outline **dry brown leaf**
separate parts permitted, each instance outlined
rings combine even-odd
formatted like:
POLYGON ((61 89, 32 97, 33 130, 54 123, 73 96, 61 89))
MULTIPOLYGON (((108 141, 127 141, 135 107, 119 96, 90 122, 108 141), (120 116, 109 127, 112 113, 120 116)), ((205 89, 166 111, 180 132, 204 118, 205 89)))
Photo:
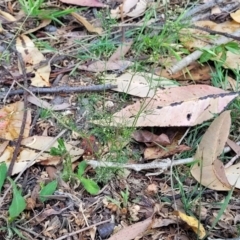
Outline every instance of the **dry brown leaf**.
POLYGON ((195 62, 191 64, 186 68, 181 71, 174 74, 170 74, 166 69, 156 69, 155 73, 160 76, 163 77, 170 79, 172 79, 182 81, 190 80, 193 81, 205 81, 211 79, 212 69, 209 65, 202 65, 196 62, 195 62))
POLYGON ((144 101, 138 101, 116 113, 111 118, 111 120, 105 119, 91 122, 96 124, 116 126, 125 126, 148 127, 159 126, 163 127, 176 126, 194 126, 212 118, 217 114, 224 110, 228 104, 239 95, 236 93, 228 92, 221 89, 205 85, 188 85, 190 86, 175 87, 157 91, 156 95, 152 98, 148 98, 144 101))
MULTIPOLYGON (((46 60, 46 59, 43 55, 35 46, 31 39, 25 35, 20 35, 16 40, 16 47, 17 51, 21 54, 24 61, 26 65, 26 68, 27 72, 33 72, 35 76, 31 78, 31 85, 38 87, 50 86, 49 79, 51 68, 49 64, 48 64, 41 66, 41 62, 47 61, 46 60)), ((19 71, 22 72, 20 65, 19 66, 19 71)))
POLYGON ((131 40, 127 42, 124 42, 120 45, 119 46, 109 59, 109 60, 107 61, 112 62, 119 60, 122 60, 125 55, 129 50, 131 47, 133 43, 133 40, 131 40))
POLYGON ((97 0, 59 0, 64 3, 77 5, 80 6, 96 7, 106 7, 108 6, 102 3, 97 0))
POLYGON ((72 104, 64 103, 56 105, 52 105, 45 101, 31 95, 30 95, 27 97, 28 101, 37 106, 41 108, 42 108, 54 111, 58 111, 66 109, 70 107, 71 105, 72 104))
POLYGON ((213 163, 213 169, 214 173, 219 180, 223 185, 228 187, 231 188, 231 186, 227 178, 225 170, 223 163, 223 162, 219 161, 221 160, 216 159, 213 163))
POLYGON ((115 9, 111 10, 111 18, 120 18, 121 16, 126 17, 124 16, 133 17, 138 17, 144 14, 145 11, 147 7, 147 0, 125 0, 122 4, 115 9))
POLYGON ((29 30, 23 33, 24 35, 28 35, 26 34, 32 33, 38 30, 47 26, 51 23, 51 19, 42 19, 40 24, 35 28, 29 30))
POLYGON ((122 229, 107 240, 131 240, 138 236, 139 235, 147 230, 150 226, 152 222, 152 218, 150 217, 145 220, 134 224, 124 228, 125 229, 122 229))
POLYGON ((200 161, 193 166, 191 170, 191 173, 196 180, 202 185, 211 189, 218 190, 226 191, 231 189, 231 185, 227 184, 221 178, 222 182, 217 178, 223 173, 218 173, 217 177, 215 173, 219 169, 214 166, 214 162, 222 152, 228 137, 231 123, 230 111, 225 111, 218 117, 213 121, 204 135, 200 143, 197 151, 193 159, 200 161))
POLYGON ((177 143, 174 143, 169 146, 164 147, 166 148, 156 147, 158 146, 153 147, 149 147, 144 150, 144 159, 149 160, 158 158, 162 158, 174 155, 175 154, 190 150, 191 149, 189 146, 183 145, 177 145, 177 143))
POLYGON ((143 97, 153 97, 155 94, 157 86, 158 87, 166 88, 175 87, 179 85, 168 79, 161 77, 155 75, 150 73, 140 73, 126 72, 120 76, 116 77, 116 75, 106 75, 105 78, 106 83, 116 84, 118 88, 111 89, 115 91, 127 93, 134 96, 143 97))
POLYGON ((165 134, 163 134, 157 135, 149 131, 145 130, 137 130, 133 132, 132 137, 134 139, 139 142, 143 142, 144 143, 148 146, 159 145, 166 146, 170 144, 170 140, 168 136, 165 134))
POLYGON ((31 114, 30 110, 28 110, 24 109, 24 103, 19 101, 5 106, 0 110, 0 119, 3 125, 4 122, 4 127, 0 129, 0 137, 7 140, 14 140, 18 138, 19 136, 20 130, 21 128, 24 111, 27 111, 27 118, 23 135, 23 137, 28 137, 30 129, 31 119, 31 114))
POLYGON ((104 61, 98 60, 100 61, 96 61, 88 65, 82 65, 78 66, 78 69, 92 72, 96 72, 111 71, 125 69, 130 66, 134 64, 133 63, 129 61, 125 60, 120 60, 112 62, 104 61))
POLYGON ((206 232, 202 224, 195 218, 191 216, 187 216, 187 215, 179 211, 174 211, 173 213, 178 216, 191 227, 194 232, 198 235, 199 239, 203 239, 206 235, 206 232))
POLYGON ((17 20, 15 17, 8 13, 0 10, 0 15, 4 17, 7 21, 12 22, 18 21, 17 20))
POLYGON ((87 19, 74 12, 72 12, 71 15, 80 23, 84 25, 86 29, 90 32, 93 32, 99 34, 99 35, 102 34, 103 30, 102 28, 94 27, 91 23, 86 20, 87 19))
POLYGON ((152 228, 156 228, 168 226, 171 224, 176 224, 177 222, 176 220, 170 219, 154 219, 152 224, 151 225, 152 228))

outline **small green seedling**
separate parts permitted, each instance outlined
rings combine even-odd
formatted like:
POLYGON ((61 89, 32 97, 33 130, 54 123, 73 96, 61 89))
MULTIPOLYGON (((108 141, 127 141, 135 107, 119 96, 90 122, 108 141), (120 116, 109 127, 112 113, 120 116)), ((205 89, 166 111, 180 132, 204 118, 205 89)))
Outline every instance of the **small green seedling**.
POLYGON ((15 183, 12 179, 8 177, 8 179, 10 182, 13 188, 13 198, 11 204, 9 208, 9 221, 11 222, 23 212, 26 207, 26 202, 24 198, 22 197, 21 192, 17 187, 15 183))
POLYGON ((58 184, 56 180, 53 181, 49 183, 41 189, 40 193, 39 194, 39 198, 41 202, 45 202, 47 200, 47 196, 46 198, 45 196, 53 194, 57 188, 57 186, 58 184))
POLYGON ((56 156, 63 156, 64 160, 63 165, 64 163, 63 172, 63 179, 69 181, 67 180, 71 180, 73 178, 78 179, 86 190, 88 192, 91 194, 96 194, 98 193, 100 189, 96 182, 90 179, 83 177, 83 175, 87 166, 87 163, 84 161, 81 162, 78 167, 78 173, 76 174, 73 173, 72 168, 71 156, 69 154, 62 139, 58 139, 58 146, 57 148, 53 147, 50 150, 50 154, 56 156))
POLYGON ((98 194, 98 193, 100 189, 96 182, 90 179, 88 179, 82 176, 84 173, 87 166, 87 165, 86 161, 82 161, 78 166, 78 170, 77 177, 80 181, 81 185, 82 184, 86 191, 93 195, 98 194))
POLYGON ((121 195, 123 200, 123 205, 126 209, 127 207, 127 206, 129 198, 129 191, 127 186, 125 193, 124 191, 121 191, 121 195))
POLYGON ((200 62, 202 63, 206 62, 210 60, 214 61, 220 65, 218 66, 222 66, 226 61, 227 57, 227 53, 228 51, 235 54, 239 54, 240 50, 240 45, 234 42, 228 42, 230 43, 220 45, 214 48, 210 49, 205 49, 207 48, 199 49, 204 52, 203 53, 200 58, 200 62))

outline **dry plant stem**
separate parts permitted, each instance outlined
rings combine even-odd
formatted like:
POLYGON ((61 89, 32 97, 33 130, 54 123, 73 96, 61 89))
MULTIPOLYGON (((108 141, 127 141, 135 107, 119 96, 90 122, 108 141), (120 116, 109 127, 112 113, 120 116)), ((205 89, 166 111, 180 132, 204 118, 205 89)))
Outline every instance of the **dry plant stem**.
MULTIPOLYGON (((115 88, 118 86, 116 85, 108 84, 105 84, 101 85, 86 86, 78 87, 72 87, 66 86, 47 88, 34 88, 32 87, 28 88, 29 91, 33 93, 39 93, 37 94, 48 93, 75 93, 92 92, 96 92, 103 91, 115 88)), ((10 91, 8 94, 8 96, 19 94, 23 94, 24 93, 24 89, 20 89, 18 90, 10 91)), ((0 99, 4 98, 6 93, 0 93, 0 99)))
MULTIPOLYGON (((28 168, 40 157, 42 153, 50 148, 57 140, 59 138, 68 130, 66 129, 65 129, 59 133, 50 143, 51 144, 47 144, 34 158, 29 161, 29 162, 22 170, 15 179, 14 181, 16 182, 22 175, 25 171, 28 168)), ((8 194, 9 191, 11 190, 12 186, 9 186, 9 188, 5 190, 5 192, 2 198, 0 198, 0 206, 4 205, 2 204, 4 200, 8 194)))
MULTIPOLYGON (((197 50, 195 51, 186 57, 184 58, 180 61, 174 66, 170 67, 167 71, 171 74, 174 74, 179 71, 186 67, 193 62, 197 60, 201 56, 203 52, 199 50, 197 50)), ((208 45, 203 48, 208 49, 210 49, 214 47, 218 46, 222 44, 225 44, 231 41, 233 39, 223 36, 218 39, 217 39, 213 45, 208 45)), ((240 35, 240 30, 237 31, 231 34, 234 36, 239 37, 240 35)))
POLYGON ((97 226, 101 225, 105 223, 107 223, 111 221, 111 219, 110 219, 103 221, 92 225, 90 226, 76 231, 63 236, 56 239, 56 240, 60 240, 65 239, 69 237, 85 231, 97 226))
MULTIPOLYGON (((27 108, 28 104, 27 97, 27 92, 28 91, 24 90, 24 110, 22 122, 20 130, 18 139, 16 145, 14 149, 13 156, 10 163, 8 170, 8 176, 11 176, 12 174, 13 168, 18 155, 20 150, 21 140, 22 142, 24 132, 27 119, 27 108)), ((18 53, 18 57, 21 69, 23 74, 24 80, 24 87, 26 88, 28 87, 27 82, 27 78, 25 65, 22 57, 20 53, 18 53)), ((9 93, 10 95, 10 92, 9 93)))
POLYGON ((239 36, 235 36, 231 34, 223 32, 217 31, 212 30, 207 28, 193 25, 194 26, 190 26, 190 28, 193 28, 197 29, 202 30, 211 34, 216 34, 224 36, 228 38, 234 39, 235 40, 240 41, 240 37, 239 36))
POLYGON ((16 227, 31 234, 37 238, 45 239, 45 237, 41 236, 28 228, 25 228, 19 225, 16 225, 16 227))
MULTIPOLYGON (((98 160, 91 160, 87 161, 87 165, 88 164, 95 168, 98 167, 121 168, 125 168, 134 170, 138 172, 138 171, 152 169, 162 169, 163 171, 168 169, 169 167, 174 166, 191 163, 195 161, 193 158, 185 158, 187 159, 183 159, 172 161, 170 160, 172 159, 158 159, 150 163, 144 164, 120 164, 113 162, 106 162, 98 160)), ((223 151, 225 153, 229 152, 231 150, 229 147, 225 147, 223 151)), ((238 144, 236 145, 240 145, 240 141, 236 143, 238 144)))

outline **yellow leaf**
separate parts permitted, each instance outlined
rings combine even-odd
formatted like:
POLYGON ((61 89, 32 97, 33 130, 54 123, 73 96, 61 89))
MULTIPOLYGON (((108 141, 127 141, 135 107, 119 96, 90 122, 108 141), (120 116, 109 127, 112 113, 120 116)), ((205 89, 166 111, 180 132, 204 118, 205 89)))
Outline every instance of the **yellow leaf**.
POLYGON ((240 10, 235 11, 237 12, 231 13, 230 14, 230 15, 234 21, 240 23, 240 10))
POLYGON ((197 234, 200 239, 203 239, 205 237, 206 233, 205 229, 204 228, 200 222, 196 219, 194 217, 188 216, 185 214, 179 211, 174 211, 173 213, 178 216, 191 227, 193 231, 197 234))

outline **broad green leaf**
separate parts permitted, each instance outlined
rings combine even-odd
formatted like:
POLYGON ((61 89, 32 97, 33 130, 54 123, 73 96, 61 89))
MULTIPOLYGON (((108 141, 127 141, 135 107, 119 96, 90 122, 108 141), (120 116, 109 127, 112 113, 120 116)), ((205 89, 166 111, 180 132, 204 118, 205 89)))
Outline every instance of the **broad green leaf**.
POLYGON ((45 186, 42 189, 39 194, 39 198, 41 202, 43 202, 47 200, 47 198, 43 196, 45 196, 50 195, 54 193, 57 187, 57 183, 58 184, 56 180, 53 181, 49 183, 45 186))
POLYGON ((80 180, 81 184, 83 185, 87 192, 90 192, 88 193, 95 195, 96 193, 97 195, 100 190, 99 185, 98 187, 97 183, 90 179, 87 179, 83 177, 81 177, 80 180))
POLYGON ((81 177, 83 174, 87 166, 87 165, 86 161, 82 161, 78 166, 78 177, 81 177))
POLYGON ((1 194, 1 190, 6 178, 7 174, 7 168, 6 163, 2 163, 0 166, 0 192, 1 194))
POLYGON ((15 183, 12 179, 8 178, 13 188, 13 198, 11 204, 9 208, 9 215, 11 220, 19 216, 21 212, 23 212, 26 207, 26 202, 24 198, 22 197, 21 192, 21 191, 17 189, 17 187, 15 183))

